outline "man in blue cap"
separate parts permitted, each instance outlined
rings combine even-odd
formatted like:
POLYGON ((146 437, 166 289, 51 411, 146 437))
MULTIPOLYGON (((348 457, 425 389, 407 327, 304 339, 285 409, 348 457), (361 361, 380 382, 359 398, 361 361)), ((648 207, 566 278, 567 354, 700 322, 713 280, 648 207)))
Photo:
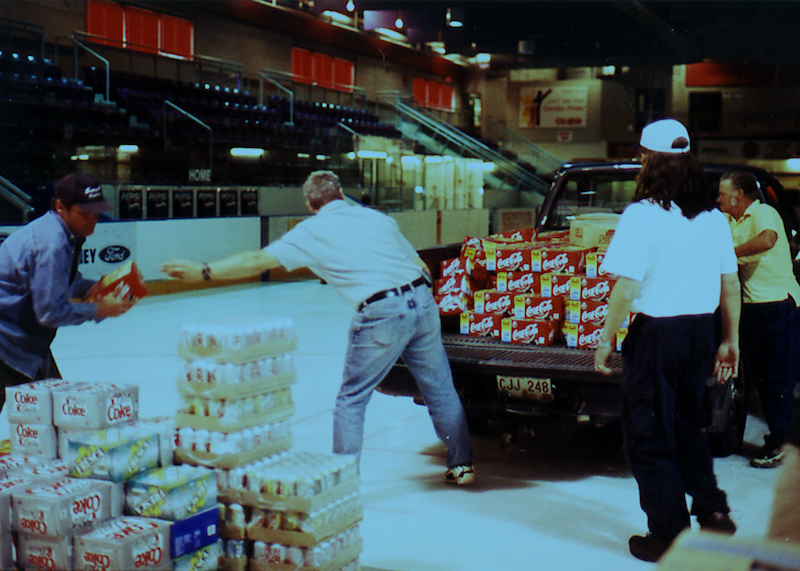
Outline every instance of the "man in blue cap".
POLYGON ((0 411, 5 401, 5 388, 40 379, 61 377, 50 351, 50 346, 59 327, 121 315, 132 307, 133 301, 104 298, 90 304, 72 301, 84 298, 96 281, 83 278, 77 270, 82 244, 94 231, 99 215, 112 209, 112 205, 104 199, 101 184, 95 177, 84 173, 74 173, 67 176, 56 185, 50 211, 14 232, 0 246, 0 411))

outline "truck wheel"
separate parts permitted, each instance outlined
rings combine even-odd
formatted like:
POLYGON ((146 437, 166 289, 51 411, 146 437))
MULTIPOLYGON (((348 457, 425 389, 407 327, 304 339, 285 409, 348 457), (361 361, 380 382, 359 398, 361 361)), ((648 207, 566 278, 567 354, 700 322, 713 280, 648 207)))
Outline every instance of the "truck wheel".
POLYGON ((739 376, 729 381, 717 397, 711 404, 711 424, 707 431, 708 442, 713 455, 717 457, 725 457, 737 451, 743 442, 748 410, 748 389, 743 366, 740 362, 739 376))

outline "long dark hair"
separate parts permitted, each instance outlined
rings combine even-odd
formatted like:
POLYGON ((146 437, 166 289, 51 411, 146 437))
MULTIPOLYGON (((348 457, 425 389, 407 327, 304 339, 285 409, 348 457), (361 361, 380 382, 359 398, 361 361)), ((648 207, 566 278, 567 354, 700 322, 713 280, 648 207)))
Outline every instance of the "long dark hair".
POLYGON ((635 201, 646 199, 654 201, 668 211, 672 201, 679 207, 686 218, 692 219, 702 212, 712 210, 716 205, 716 197, 706 179, 701 166, 693 155, 689 153, 674 154, 660 153, 648 153, 643 159, 642 168, 636 179, 637 186, 634 196, 635 201))

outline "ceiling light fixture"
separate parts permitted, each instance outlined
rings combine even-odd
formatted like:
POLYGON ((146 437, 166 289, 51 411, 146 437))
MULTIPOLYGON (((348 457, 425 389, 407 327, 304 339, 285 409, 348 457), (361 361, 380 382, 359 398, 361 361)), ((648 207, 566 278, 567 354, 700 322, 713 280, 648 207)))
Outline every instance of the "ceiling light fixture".
POLYGON ((397 16, 397 17, 395 21, 395 25, 398 29, 402 29, 404 25, 403 19, 402 18, 399 12, 398 11, 397 16))
POLYGON ((446 15, 446 22, 449 27, 458 28, 463 27, 464 23, 464 13, 463 9, 457 8, 448 8, 446 15))
POLYGON ((346 10, 350 12, 354 12, 355 10, 355 4, 353 0, 348 0, 348 1, 346 5, 346 10))

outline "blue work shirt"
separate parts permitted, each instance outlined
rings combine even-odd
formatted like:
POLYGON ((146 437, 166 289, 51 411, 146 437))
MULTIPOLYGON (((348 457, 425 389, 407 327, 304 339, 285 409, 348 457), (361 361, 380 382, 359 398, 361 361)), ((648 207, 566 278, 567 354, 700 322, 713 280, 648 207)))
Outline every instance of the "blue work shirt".
POLYGON ((12 233, 0 246, 0 360, 32 379, 41 378, 40 373, 48 370, 50 362, 50 346, 58 327, 83 323, 96 317, 97 307, 95 303, 73 303, 70 298, 82 298, 95 281, 84 279, 78 271, 71 286, 69 280, 75 248, 75 237, 58 214, 52 210, 12 233))

